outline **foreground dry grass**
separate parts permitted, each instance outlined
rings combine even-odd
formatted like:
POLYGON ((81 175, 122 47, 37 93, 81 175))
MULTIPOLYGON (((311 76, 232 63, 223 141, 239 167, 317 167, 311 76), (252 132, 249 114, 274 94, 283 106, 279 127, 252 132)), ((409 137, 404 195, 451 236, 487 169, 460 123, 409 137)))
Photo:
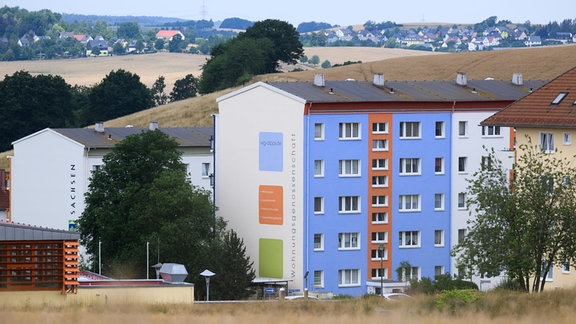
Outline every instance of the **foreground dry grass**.
POLYGON ((439 310, 437 306, 437 298, 424 296, 401 302, 387 302, 376 297, 336 301, 311 301, 228 303, 219 303, 184 305, 126 306, 110 305, 106 306, 40 307, 0 308, 2 323, 128 323, 201 323, 205 324, 218 323, 336 323, 363 323, 371 321, 416 323, 573 323, 576 312, 576 290, 560 290, 540 294, 526 294, 503 292, 483 294, 478 302, 468 305, 456 305, 453 310, 439 310))

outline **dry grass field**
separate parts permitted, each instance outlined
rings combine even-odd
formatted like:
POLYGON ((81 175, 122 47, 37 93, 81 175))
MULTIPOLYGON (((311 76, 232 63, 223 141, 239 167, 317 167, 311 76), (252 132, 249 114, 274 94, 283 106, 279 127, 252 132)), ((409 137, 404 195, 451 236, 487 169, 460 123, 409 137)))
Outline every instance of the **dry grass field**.
POLYGON ((0 307, 2 323, 57 323, 61 324, 74 323, 193 323, 214 324, 269 323, 281 324, 286 323, 332 323, 336 324, 365 323, 426 323, 433 324, 476 323, 529 324, 552 323, 564 324, 573 323, 576 312, 576 292, 572 290, 562 290, 538 294, 528 294, 505 292, 488 293, 481 296, 479 300, 470 304, 455 302, 440 309, 438 297, 416 296, 406 301, 387 302, 377 297, 335 301, 304 301, 229 303, 219 303, 179 305, 129 306, 116 305, 51 307, 47 305, 39 306, 31 306, 23 305, 17 308, 0 307))

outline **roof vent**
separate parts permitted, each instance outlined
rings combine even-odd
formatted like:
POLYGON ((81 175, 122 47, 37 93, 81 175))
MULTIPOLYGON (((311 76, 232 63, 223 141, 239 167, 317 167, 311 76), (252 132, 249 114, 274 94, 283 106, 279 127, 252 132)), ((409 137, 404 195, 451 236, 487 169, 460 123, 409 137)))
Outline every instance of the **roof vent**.
POLYGON ((375 75, 374 73, 373 84, 373 85, 381 87, 383 87, 385 82, 384 75, 381 73, 376 73, 375 75))
POLYGON ((514 73, 512 77, 512 83, 515 85, 523 85, 523 75, 520 73, 514 73))
POLYGON ((324 87, 325 85, 324 75, 322 74, 315 74, 314 77, 314 84, 315 86, 324 87))
POLYGON ((150 122, 149 125, 149 130, 153 131, 157 129, 158 129, 158 122, 152 121, 154 122, 150 122))
POLYGON ((163 263, 159 271, 160 275, 162 279, 168 282, 183 282, 188 274, 187 270, 183 264, 171 263, 163 263))
POLYGON ((95 131, 99 133, 104 133, 104 123, 102 122, 97 122, 95 125, 95 131))
POLYGON ((467 84, 467 79, 466 74, 462 72, 458 72, 457 75, 456 80, 456 84, 462 86, 466 86, 467 84))

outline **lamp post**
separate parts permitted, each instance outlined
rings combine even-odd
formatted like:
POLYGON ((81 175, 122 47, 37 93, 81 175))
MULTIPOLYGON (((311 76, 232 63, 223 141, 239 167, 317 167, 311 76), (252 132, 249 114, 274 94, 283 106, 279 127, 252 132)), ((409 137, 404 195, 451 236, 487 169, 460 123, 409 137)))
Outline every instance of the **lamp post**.
POLYGON ((384 278, 383 271, 383 260, 384 244, 382 243, 380 244, 379 245, 378 249, 380 256, 380 278, 380 285, 381 290, 380 292, 382 297, 383 295, 383 276, 384 278))
POLYGON ((101 264, 102 266, 101 261, 101 243, 103 242, 99 241, 98 246, 98 274, 101 275, 101 267, 102 269, 101 264))
POLYGON ((216 274, 207 269, 206 269, 201 273, 199 274, 204 277, 205 277, 206 287, 206 302, 210 301, 209 300, 209 287, 210 277, 214 276, 216 274))

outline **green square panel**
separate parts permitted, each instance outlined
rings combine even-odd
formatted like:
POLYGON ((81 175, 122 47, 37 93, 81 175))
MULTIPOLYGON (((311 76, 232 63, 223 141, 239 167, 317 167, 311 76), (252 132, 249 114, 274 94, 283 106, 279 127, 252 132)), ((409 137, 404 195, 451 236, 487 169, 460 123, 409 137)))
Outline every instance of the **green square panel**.
POLYGON ((259 241, 259 277, 279 278, 283 278, 283 240, 275 239, 271 239, 261 238, 259 241))

